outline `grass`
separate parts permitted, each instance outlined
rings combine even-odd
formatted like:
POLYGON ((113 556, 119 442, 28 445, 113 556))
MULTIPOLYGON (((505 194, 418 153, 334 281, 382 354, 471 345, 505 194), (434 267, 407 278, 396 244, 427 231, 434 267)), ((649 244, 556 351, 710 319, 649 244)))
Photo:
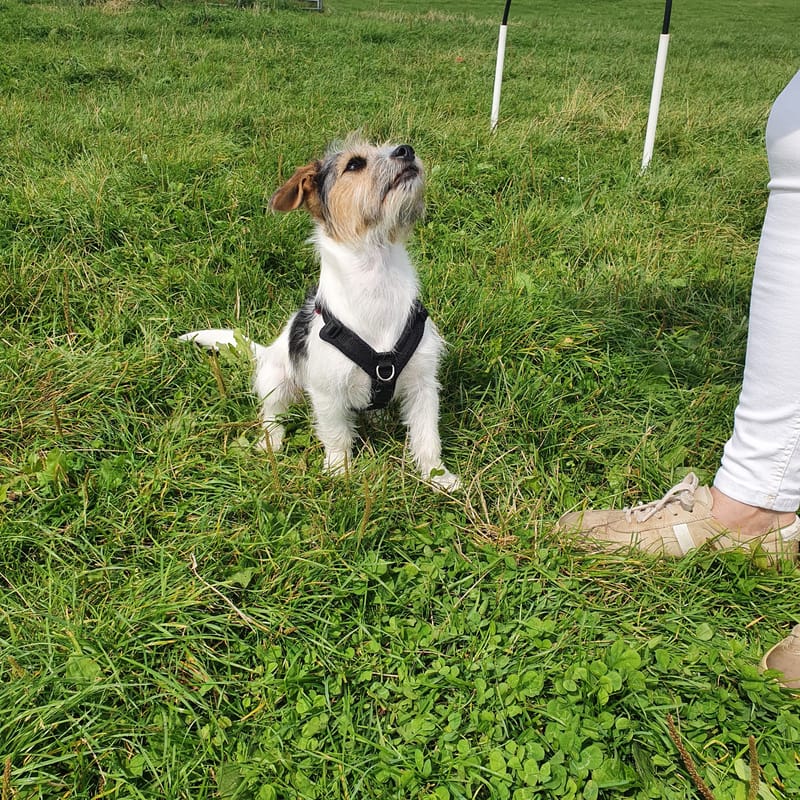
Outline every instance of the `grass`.
POLYGON ((762 800, 797 798, 800 706, 755 669, 761 654, 797 620, 800 574, 794 564, 772 572, 741 556, 697 553, 679 563, 580 555, 552 535, 554 520, 567 508, 652 499, 691 468, 710 479, 729 431, 741 377, 750 279, 767 192, 763 132, 769 104, 797 68, 795 1, 701 2, 677 6, 655 157, 645 176, 638 171, 661 10, 657 3, 548 0, 512 9, 500 129, 487 132, 499 10, 474 1, 331 0, 321 16, 282 5, 3 2, 0 15, 0 176, 0 710, 1 798, 579 798, 688 800, 699 796, 666 730, 669 713, 717 800, 748 797, 748 736, 757 738, 762 800), (270 460, 250 449, 258 434, 245 372, 236 361, 215 366, 174 338, 205 324, 235 325, 261 341, 273 336, 315 275, 303 217, 265 215, 265 203, 280 179, 336 138, 357 127, 370 137, 410 141, 429 165, 429 213, 412 242, 428 306, 451 344, 442 376, 445 455, 466 481, 461 497, 433 495, 404 466, 400 426, 370 433, 348 479, 327 479, 305 409, 292 411, 287 451, 270 460))

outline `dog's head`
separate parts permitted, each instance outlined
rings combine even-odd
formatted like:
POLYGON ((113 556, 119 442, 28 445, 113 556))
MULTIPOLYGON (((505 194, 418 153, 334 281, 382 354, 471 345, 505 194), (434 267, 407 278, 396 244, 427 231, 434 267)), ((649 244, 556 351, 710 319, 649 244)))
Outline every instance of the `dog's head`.
POLYGON ((372 146, 358 139, 350 139, 343 146, 332 147, 324 157, 297 169, 293 176, 275 192, 270 201, 272 210, 285 212, 305 207, 325 233, 336 241, 353 245, 363 242, 388 243, 404 240, 424 211, 424 167, 409 144, 372 146))

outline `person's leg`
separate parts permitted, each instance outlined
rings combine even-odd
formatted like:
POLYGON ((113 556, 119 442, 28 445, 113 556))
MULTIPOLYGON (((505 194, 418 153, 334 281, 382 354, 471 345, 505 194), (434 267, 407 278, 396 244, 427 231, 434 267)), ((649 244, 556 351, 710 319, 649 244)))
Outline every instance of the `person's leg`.
POLYGON ((795 512, 800 505, 800 372, 793 368, 800 343, 800 139, 800 71, 775 102, 767 126, 767 152, 770 169, 770 194, 755 267, 745 372, 731 438, 725 447, 721 465, 712 488, 700 487, 692 474, 658 501, 627 510, 574 512, 561 518, 558 528, 580 534, 585 545, 602 548, 628 546, 677 556, 708 541, 719 548, 756 547, 779 556, 796 554, 800 528, 795 512))
POLYGON ((800 342, 800 169, 800 75, 799 71, 774 104, 767 126, 766 139, 770 171, 769 198, 753 279, 746 360, 740 400, 735 413, 733 434, 725 446, 720 468, 714 481, 715 517, 731 527, 756 534, 781 523, 788 524, 800 504, 800 372, 794 368, 800 342))

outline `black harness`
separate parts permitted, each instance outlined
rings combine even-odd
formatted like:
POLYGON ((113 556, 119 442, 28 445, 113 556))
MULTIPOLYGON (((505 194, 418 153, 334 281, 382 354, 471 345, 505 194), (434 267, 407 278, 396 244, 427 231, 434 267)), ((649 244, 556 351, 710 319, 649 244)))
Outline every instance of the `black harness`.
POLYGON ((398 377, 416 350, 422 338, 428 313, 418 298, 413 305, 403 332, 392 350, 380 353, 375 350, 355 333, 345 326, 322 305, 317 300, 314 307, 316 312, 321 315, 325 324, 320 331, 320 338, 335 347, 358 366, 370 377, 371 383, 370 403, 365 410, 377 410, 385 408, 393 398, 398 377))

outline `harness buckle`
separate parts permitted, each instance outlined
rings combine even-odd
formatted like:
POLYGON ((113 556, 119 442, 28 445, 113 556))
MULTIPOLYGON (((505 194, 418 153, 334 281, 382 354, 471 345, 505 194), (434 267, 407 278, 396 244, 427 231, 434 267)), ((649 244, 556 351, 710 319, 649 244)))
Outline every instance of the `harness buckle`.
POLYGON ((329 339, 337 339, 342 332, 343 327, 338 319, 332 319, 325 323, 325 333, 329 339))

